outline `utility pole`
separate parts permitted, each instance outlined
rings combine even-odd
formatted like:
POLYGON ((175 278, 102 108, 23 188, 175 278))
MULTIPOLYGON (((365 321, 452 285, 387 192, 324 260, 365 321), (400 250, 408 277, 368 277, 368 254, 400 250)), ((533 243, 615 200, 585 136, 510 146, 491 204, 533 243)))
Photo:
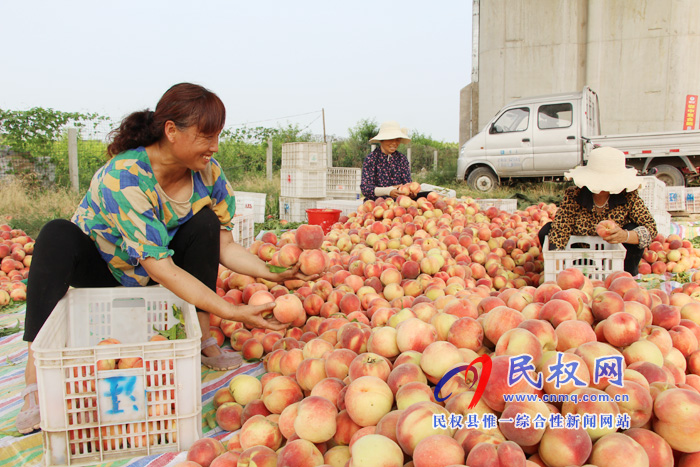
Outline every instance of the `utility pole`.
POLYGON ((324 108, 322 108, 322 112, 323 130, 323 142, 326 143, 326 136, 325 117, 325 112, 324 108))

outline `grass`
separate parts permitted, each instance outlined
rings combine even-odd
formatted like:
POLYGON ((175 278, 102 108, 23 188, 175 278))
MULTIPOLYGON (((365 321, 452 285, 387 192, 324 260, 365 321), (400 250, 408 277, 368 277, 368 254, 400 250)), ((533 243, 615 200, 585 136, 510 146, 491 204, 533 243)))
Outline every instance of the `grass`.
MULTIPOLYGON (((26 180, 15 178, 0 184, 0 223, 8 223, 14 228, 21 229, 35 239, 42 226, 51 219, 62 218, 69 219, 72 215, 83 196, 61 186, 53 186, 49 189, 40 188, 26 180)), ((566 184, 550 182, 540 183, 526 183, 520 182, 502 186, 487 194, 472 190, 464 183, 460 183, 455 180, 445 181, 439 185, 456 191, 458 197, 469 196, 476 198, 517 198, 519 209, 540 202, 556 202, 561 200, 566 184)), ((229 180, 235 191, 266 193, 266 223, 256 224, 255 235, 261 230, 277 230, 281 228, 295 228, 298 224, 288 224, 284 226, 279 224, 279 207, 280 185, 279 173, 274 173, 271 181, 263 174, 254 174, 229 180)), ((421 175, 415 173, 414 178, 418 181, 436 184, 433 180, 421 179, 421 175)))
POLYGON ((46 222, 58 218, 70 219, 83 196, 69 189, 58 186, 53 186, 49 188, 39 188, 19 178, 12 178, 8 180, 6 178, 0 185, 0 223, 6 223, 15 228, 23 230, 33 238, 37 236, 41 228, 46 222))

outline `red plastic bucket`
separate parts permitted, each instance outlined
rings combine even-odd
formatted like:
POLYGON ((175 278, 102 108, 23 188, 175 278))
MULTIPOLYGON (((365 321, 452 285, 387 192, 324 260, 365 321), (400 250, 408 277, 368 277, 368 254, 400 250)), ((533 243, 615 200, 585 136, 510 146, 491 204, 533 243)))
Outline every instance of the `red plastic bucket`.
POLYGON ((321 225, 324 234, 327 234, 330 230, 332 225, 338 221, 342 211, 338 209, 307 209, 306 211, 308 219, 308 223, 312 225, 321 225))

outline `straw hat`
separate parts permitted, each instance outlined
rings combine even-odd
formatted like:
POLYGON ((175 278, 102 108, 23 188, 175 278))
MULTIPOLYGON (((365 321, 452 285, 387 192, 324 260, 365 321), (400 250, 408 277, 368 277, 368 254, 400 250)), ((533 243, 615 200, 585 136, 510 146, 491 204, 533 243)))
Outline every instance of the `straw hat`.
POLYGON ((406 128, 401 128, 398 122, 394 121, 388 121, 382 123, 378 134, 374 138, 370 139, 369 143, 379 143, 384 140, 390 140, 400 138, 402 144, 408 144, 412 140, 408 136, 406 128))
POLYGON ((612 194, 616 194, 625 190, 629 192, 636 190, 641 186, 641 180, 637 175, 637 169, 626 167, 624 153, 617 149, 610 147, 600 147, 592 150, 589 156, 587 165, 579 166, 564 174, 567 179, 572 179, 578 187, 586 187, 593 193, 598 193, 602 191, 606 191, 612 194))

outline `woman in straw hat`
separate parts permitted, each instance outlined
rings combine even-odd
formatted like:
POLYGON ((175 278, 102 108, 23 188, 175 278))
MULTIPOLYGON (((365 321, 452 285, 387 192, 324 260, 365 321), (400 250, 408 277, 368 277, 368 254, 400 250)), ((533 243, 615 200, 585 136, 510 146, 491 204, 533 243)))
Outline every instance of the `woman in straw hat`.
POLYGON ((400 185, 412 182, 409 163, 405 155, 397 151, 398 147, 401 143, 406 144, 410 141, 406 129, 402 129, 396 121, 388 121, 381 124, 379 133, 369 143, 379 143, 379 147, 367 156, 363 162, 361 185, 361 191, 366 199, 373 200, 379 197, 391 197, 396 198, 399 194, 396 189, 400 185))
POLYGON ((612 220, 615 224, 602 238, 610 243, 623 244, 627 251, 623 269, 633 275, 638 275, 638 265, 645 249, 650 245, 657 233, 655 221, 637 191, 641 184, 636 169, 625 167, 625 155, 619 150, 609 147, 600 147, 591 151, 587 165, 577 167, 566 173, 565 177, 573 180, 576 186, 567 189, 563 200, 552 222, 543 226, 538 235, 541 244, 544 245, 545 236, 549 236, 550 249, 565 249, 571 235, 594 236, 599 223, 605 220, 612 220))

